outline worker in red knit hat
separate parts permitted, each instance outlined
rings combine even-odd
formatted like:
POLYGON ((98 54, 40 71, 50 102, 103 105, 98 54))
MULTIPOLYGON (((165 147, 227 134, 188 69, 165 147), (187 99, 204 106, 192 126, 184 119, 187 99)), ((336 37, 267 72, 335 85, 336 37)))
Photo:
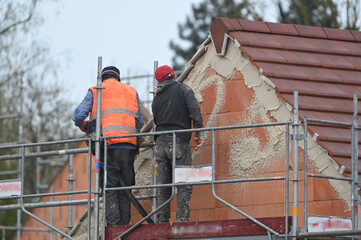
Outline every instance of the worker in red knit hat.
MULTIPOLYGON (((187 129, 191 129, 193 124, 193 128, 203 128, 203 122, 200 108, 192 90, 189 86, 176 82, 174 71, 167 64, 156 69, 155 76, 158 83, 155 96, 152 105, 153 118, 156 126, 156 131, 163 131, 187 129)), ((156 135, 155 157, 157 164, 157 183, 160 184, 172 183, 172 161, 173 139, 172 134, 161 135, 156 135)), ((176 133, 176 165, 184 165, 188 166, 192 165, 191 151, 189 142, 192 134, 191 132, 176 133)), ((192 190, 192 186, 177 186, 177 205, 176 218, 177 222, 188 222, 190 218, 190 212, 188 202, 190 201, 192 190)), ((168 204, 159 210, 157 217, 159 223, 169 222, 170 214, 170 205, 168 204)), ((159 188, 158 203, 160 206, 171 197, 171 187, 159 188)), ((198 150, 204 140, 201 136, 201 132, 195 132, 195 150, 198 150)))

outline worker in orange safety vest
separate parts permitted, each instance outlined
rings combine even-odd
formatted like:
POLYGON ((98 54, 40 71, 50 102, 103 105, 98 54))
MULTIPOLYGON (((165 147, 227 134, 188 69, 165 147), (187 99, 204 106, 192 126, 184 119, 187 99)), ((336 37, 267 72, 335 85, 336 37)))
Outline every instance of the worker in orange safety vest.
MULTIPOLYGON (((139 97, 137 91, 132 87, 120 82, 120 71, 114 66, 104 67, 102 74, 101 126, 102 137, 110 136, 137 134, 144 124, 143 116, 141 110, 139 97)), ((111 138, 107 139, 107 188, 120 187, 123 180, 125 186, 135 185, 134 162, 135 155, 138 149, 137 137, 125 137, 123 138, 111 138)), ((115 225, 125 225, 129 224, 131 215, 130 208, 131 210, 130 202, 125 193, 126 189, 121 191, 106 191, 106 221, 108 226, 115 225)), ((89 89, 84 99, 75 110, 72 119, 77 126, 91 138, 95 132, 97 97, 97 91, 96 86, 89 89), (90 115, 89 121, 85 119, 90 115)), ((103 169, 100 169, 100 185, 102 187, 102 177, 103 169)), ((94 155, 94 147, 92 151, 94 155)))

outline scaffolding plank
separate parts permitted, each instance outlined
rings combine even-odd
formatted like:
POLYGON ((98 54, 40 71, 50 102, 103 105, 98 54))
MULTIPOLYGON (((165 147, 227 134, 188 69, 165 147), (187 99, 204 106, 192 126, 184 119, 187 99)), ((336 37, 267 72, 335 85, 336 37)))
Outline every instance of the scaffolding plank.
MULTIPOLYGON (((143 224, 123 238, 126 240, 144 239, 183 239, 211 237, 249 236, 256 236, 267 235, 267 231, 250 220, 246 219, 233 219, 231 220, 199 221, 195 222, 178 222, 170 223, 148 224, 143 224)), ((284 235, 285 229, 285 217, 275 217, 271 218, 261 218, 257 220, 270 227, 279 233, 284 235)), ((130 225, 125 225, 121 226, 110 226, 106 227, 106 239, 114 239, 129 228, 132 226, 130 225)), ((289 217, 289 227, 291 226, 293 218, 289 217)))

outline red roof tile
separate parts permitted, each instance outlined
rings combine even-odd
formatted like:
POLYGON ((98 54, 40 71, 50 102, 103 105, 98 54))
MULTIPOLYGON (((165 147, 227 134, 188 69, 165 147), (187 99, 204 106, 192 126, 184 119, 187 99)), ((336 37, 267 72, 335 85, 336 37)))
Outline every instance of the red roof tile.
POLYGON ((353 35, 350 30, 344 30, 328 28, 323 28, 324 31, 329 39, 343 40, 348 41, 355 41, 355 39, 353 35))
MULTIPOLYGON (((293 106, 293 91, 299 91, 299 99, 300 119, 302 120, 306 117, 341 122, 352 123, 353 101, 353 94, 357 94, 360 98, 358 107, 361 112, 361 32, 345 30, 287 24, 256 22, 245 20, 237 20, 241 27, 235 27, 234 20, 223 20, 214 21, 216 25, 223 24, 219 29, 211 28, 212 39, 217 47, 216 38, 223 43, 223 36, 226 31, 231 38, 236 40, 241 44, 240 48, 251 60, 256 67, 263 69, 263 74, 275 84, 277 96, 293 106), (222 37, 217 37, 218 33, 222 37)), ((350 169, 351 146, 350 141, 350 129, 343 127, 336 127, 328 125, 309 124, 309 132, 320 134, 318 143, 325 148, 338 164, 350 169)), ((361 156, 361 143, 358 152, 361 156)))
POLYGON ((233 39, 237 39, 238 42, 242 45, 258 47, 282 49, 283 47, 272 35, 266 34, 261 33, 257 34, 249 32, 231 32, 230 35, 233 39))
POLYGON ((266 33, 270 33, 271 31, 265 22, 256 21, 252 21, 243 19, 238 19, 238 21, 245 31, 262 32, 266 33))
POLYGON ((297 30, 294 25, 288 24, 283 24, 267 22, 267 26, 268 26, 272 33, 277 34, 293 35, 297 35, 298 36, 299 34, 297 30))
POLYGON ((322 28, 310 26, 296 25, 294 25, 298 32, 300 36, 307 37, 323 38, 327 38, 327 36, 325 32, 324 32, 322 28))
POLYGON ((361 32, 360 31, 352 30, 351 31, 351 32, 353 35, 356 41, 361 42, 361 32))

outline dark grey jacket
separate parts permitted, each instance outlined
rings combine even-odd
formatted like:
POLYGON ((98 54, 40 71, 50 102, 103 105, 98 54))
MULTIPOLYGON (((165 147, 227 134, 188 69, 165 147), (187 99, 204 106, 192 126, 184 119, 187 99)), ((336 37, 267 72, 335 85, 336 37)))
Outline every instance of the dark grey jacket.
MULTIPOLYGON (((192 90, 189 86, 177 82, 173 80, 166 80, 159 83, 156 92, 152 105, 153 118, 156 125, 156 131, 178 130, 183 129, 191 129, 193 121, 193 128, 203 128, 203 122, 200 108, 192 90)), ((191 133, 181 133, 176 135, 188 141, 191 139, 191 133)), ((200 132, 196 132, 196 137, 200 137, 200 132)))

